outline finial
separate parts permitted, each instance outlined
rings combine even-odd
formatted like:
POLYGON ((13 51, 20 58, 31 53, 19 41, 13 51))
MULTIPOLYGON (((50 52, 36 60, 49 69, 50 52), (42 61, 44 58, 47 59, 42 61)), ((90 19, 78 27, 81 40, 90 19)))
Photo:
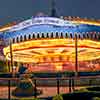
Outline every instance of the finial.
POLYGON ((51 5, 51 17, 57 17, 56 9, 55 4, 56 6, 55 0, 52 0, 51 5))

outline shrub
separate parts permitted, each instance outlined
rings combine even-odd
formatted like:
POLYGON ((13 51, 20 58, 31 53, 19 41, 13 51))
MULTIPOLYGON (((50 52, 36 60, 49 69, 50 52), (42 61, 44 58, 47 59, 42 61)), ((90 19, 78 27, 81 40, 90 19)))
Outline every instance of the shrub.
POLYGON ((100 100, 100 98, 98 97, 93 97, 93 99, 91 100, 100 100))
POLYGON ((62 95, 57 95, 53 97, 53 100, 63 100, 63 99, 62 95))

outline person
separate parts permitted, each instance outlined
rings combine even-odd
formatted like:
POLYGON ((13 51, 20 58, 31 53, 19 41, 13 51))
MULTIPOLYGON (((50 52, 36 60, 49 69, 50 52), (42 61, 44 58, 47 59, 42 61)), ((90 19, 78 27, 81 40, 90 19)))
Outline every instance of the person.
POLYGON ((27 79, 32 85, 34 88, 34 84, 31 78, 31 75, 28 74, 28 69, 27 64, 22 64, 21 62, 21 64, 18 71, 20 79, 24 81, 25 80, 27 79))
POLYGON ((27 69, 26 65, 25 67, 21 62, 21 64, 18 71, 19 75, 25 74, 25 73, 27 69))
POLYGON ((33 84, 32 75, 31 77, 29 73, 28 75, 29 70, 28 72, 28 65, 26 64, 21 64, 18 70, 19 75, 19 79, 17 87, 16 86, 15 90, 12 91, 12 95, 15 96, 21 96, 19 97, 23 96, 21 97, 26 96, 24 97, 29 96, 36 96, 42 93, 42 91, 36 88, 36 84, 34 82, 33 84))

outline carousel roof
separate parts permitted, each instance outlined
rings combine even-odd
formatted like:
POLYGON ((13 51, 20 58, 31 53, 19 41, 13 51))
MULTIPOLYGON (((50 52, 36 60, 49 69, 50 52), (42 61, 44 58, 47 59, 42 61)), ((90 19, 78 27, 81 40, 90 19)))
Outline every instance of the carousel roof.
POLYGON ((65 17, 65 19, 56 18, 50 17, 36 17, 31 19, 30 19, 22 22, 18 24, 13 26, 8 30, 4 36, 5 39, 10 38, 16 38, 18 36, 25 35, 34 34, 32 33, 37 34, 39 34, 41 37, 41 35, 43 32, 45 36, 46 33, 51 33, 53 32, 55 34, 57 32, 61 33, 62 31, 63 34, 68 33, 72 33, 72 35, 75 33, 80 34, 80 35, 85 33, 88 32, 96 32, 96 33, 100 32, 100 27, 99 22, 95 21, 96 22, 92 21, 88 21, 87 19, 87 21, 83 19, 83 22, 81 18, 79 22, 79 19, 74 20, 76 19, 75 18, 72 20, 70 20, 65 17), (43 21, 47 20, 46 21, 48 22, 42 22, 43 21), (39 22, 40 20, 41 22, 39 22))

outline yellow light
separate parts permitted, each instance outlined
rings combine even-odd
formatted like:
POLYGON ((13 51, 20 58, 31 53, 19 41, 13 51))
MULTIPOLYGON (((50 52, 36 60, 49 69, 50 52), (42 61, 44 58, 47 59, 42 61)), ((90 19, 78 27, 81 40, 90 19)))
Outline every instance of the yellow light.
POLYGON ((93 25, 100 26, 100 21, 90 20, 79 19, 81 20, 74 19, 76 20, 71 21, 75 24, 84 24, 93 25))
MULTIPOLYGON (((43 62, 43 58, 45 57, 49 57, 49 62, 51 58, 60 57, 64 58, 63 59, 61 62, 68 60, 74 62, 75 62, 75 40, 69 39, 42 39, 40 40, 32 40, 24 42, 23 42, 12 44, 12 48, 14 61, 25 62, 34 62, 36 63, 43 62)), ((83 61, 92 60, 100 58, 100 42, 89 40, 78 40, 78 61, 83 61)), ((4 54, 8 60, 9 58, 10 60, 9 56, 10 58, 10 51, 9 46, 4 48, 4 54)))
POLYGON ((2 32, 10 29, 11 27, 12 26, 8 27, 5 27, 0 29, 0 32, 2 32))
POLYGON ((62 63, 55 63, 56 71, 62 71, 62 63))

